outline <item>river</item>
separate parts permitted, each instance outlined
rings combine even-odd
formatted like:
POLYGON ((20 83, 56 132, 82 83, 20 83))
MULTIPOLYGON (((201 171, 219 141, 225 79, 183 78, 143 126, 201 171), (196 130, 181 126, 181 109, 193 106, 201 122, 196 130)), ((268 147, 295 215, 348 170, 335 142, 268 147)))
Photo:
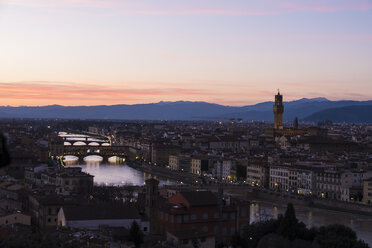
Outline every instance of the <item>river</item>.
MULTIPOLYGON (((123 163, 119 163, 117 158, 112 157, 110 163, 102 163, 102 158, 98 156, 88 156, 83 164, 77 164, 77 157, 71 156, 65 156, 65 164, 68 166, 77 166, 82 167, 82 170, 94 176, 94 183, 100 185, 100 184, 109 185, 143 185, 146 179, 153 177, 159 180, 159 186, 176 184, 176 182, 168 179, 158 178, 147 173, 136 170, 123 163)), ((372 217, 361 215, 334 211, 322 209, 312 208, 304 206, 295 206, 297 219, 305 223, 308 228, 325 225, 336 224, 343 224, 353 229, 357 234, 359 239, 362 239, 372 247, 372 217)), ((284 214, 286 206, 274 204, 269 202, 259 202, 251 204, 250 215, 251 222, 262 220, 266 218, 277 218, 279 214, 284 214)), ((68 137, 67 141, 78 141, 84 139, 73 137, 68 137)), ((89 141, 96 141, 92 139, 89 138, 89 141)))
MULTIPOLYGON (((117 186, 128 185, 140 186, 144 184, 146 180, 152 177, 159 180, 159 186, 175 184, 177 182, 164 178, 159 178, 154 175, 136 170, 123 163, 123 158, 115 157, 117 156, 110 157, 108 162, 103 162, 103 158, 98 155, 91 155, 84 158, 84 163, 80 164, 78 162, 78 157, 69 155, 64 157, 64 162, 67 167, 81 167, 83 171, 94 176, 94 183, 98 185, 113 185, 117 186)), ((59 132, 59 136, 65 139, 64 146, 79 145, 86 145, 88 142, 90 146, 100 147, 97 142, 105 142, 101 145, 103 146, 109 145, 109 140, 103 137, 101 138, 94 138, 89 135, 85 134, 70 133, 64 132, 59 132)))
POLYGON ((64 161, 67 167, 81 167, 83 171, 89 174, 94 176, 94 183, 98 185, 113 185, 118 186, 129 185, 140 186, 145 184, 145 180, 153 177, 159 181, 159 186, 166 185, 171 185, 177 183, 173 181, 165 178, 159 178, 154 175, 136 170, 128 166, 127 164, 103 163, 102 164, 98 161, 89 161, 82 164, 78 164, 76 160, 69 160, 69 156, 65 156, 68 158, 64 161))
MULTIPOLYGON (((308 228, 315 226, 318 226, 334 224, 342 224, 350 227, 357 233, 358 237, 366 242, 372 247, 372 217, 355 214, 341 212, 314 208, 303 206, 295 206, 297 219, 305 223, 308 228)), ((114 185, 118 186, 129 185, 143 185, 146 179, 153 177, 159 180, 159 185, 171 185, 176 183, 176 182, 162 178, 158 178, 147 173, 136 170, 125 164, 102 164, 99 162, 87 162, 80 165, 72 161, 65 163, 69 167, 82 167, 82 170, 94 176, 94 183, 100 185, 114 185)), ((269 202, 259 201, 251 204, 250 215, 251 222, 262 220, 266 218, 277 218, 279 214, 284 214, 286 207, 287 206, 274 204, 269 202)))

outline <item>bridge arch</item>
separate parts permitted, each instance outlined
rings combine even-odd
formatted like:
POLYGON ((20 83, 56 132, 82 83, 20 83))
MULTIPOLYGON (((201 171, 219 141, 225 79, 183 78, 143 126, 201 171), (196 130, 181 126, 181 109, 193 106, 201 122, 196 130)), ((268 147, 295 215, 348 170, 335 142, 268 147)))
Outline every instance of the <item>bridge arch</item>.
POLYGON ((123 157, 116 156, 112 156, 108 158, 108 162, 114 164, 118 164, 123 163, 125 162, 125 158, 123 157))
POLYGON ((79 161, 79 157, 72 155, 65 155, 67 156, 63 156, 63 163, 66 165, 72 165, 77 164, 75 163, 79 161))
POLYGON ((86 146, 86 143, 81 141, 76 141, 78 142, 74 142, 73 145, 76 146, 86 146))
POLYGON ((110 146, 110 144, 106 142, 104 143, 102 143, 101 146, 110 146))
POLYGON ((85 156, 83 159, 84 162, 88 164, 98 164, 102 162, 103 162, 104 158, 102 156, 96 155, 87 155, 89 156, 85 156))
POLYGON ((65 141, 64 144, 64 146, 71 146, 72 145, 71 142, 69 142, 65 141))
POLYGON ((100 144, 96 142, 92 142, 88 143, 88 146, 100 146, 100 144))

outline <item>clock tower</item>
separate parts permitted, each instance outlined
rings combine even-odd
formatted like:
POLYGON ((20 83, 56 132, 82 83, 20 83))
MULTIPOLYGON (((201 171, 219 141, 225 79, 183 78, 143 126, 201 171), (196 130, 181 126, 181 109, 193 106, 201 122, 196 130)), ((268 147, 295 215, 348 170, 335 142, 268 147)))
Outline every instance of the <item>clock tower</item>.
POLYGON ((278 89, 278 93, 279 94, 275 95, 275 102, 273 107, 274 117, 274 129, 278 130, 282 130, 283 128, 283 123, 282 118, 284 110, 283 102, 283 98, 278 89))

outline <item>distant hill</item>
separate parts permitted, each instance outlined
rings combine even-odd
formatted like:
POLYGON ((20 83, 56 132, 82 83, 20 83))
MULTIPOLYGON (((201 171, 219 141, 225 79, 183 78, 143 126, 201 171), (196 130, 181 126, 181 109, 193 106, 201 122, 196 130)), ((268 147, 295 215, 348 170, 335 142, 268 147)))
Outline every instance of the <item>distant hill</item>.
MULTIPOLYGON (((310 99, 305 98, 297 100, 288 102, 284 102, 284 108, 283 121, 292 121, 296 117, 303 119, 308 116, 312 114, 326 109, 342 107, 348 106, 371 105, 372 107, 372 101, 352 101, 348 100, 334 101, 330 101, 324 98, 316 98, 310 99)), ((273 121, 273 102, 265 102, 254 105, 242 107, 241 111, 233 113, 228 113, 220 117, 229 118, 242 118, 246 120, 254 120, 273 121)))
MULTIPOLYGON (((147 104, 123 105, 114 105, 108 106, 104 105, 96 106, 65 106, 55 105, 35 107, 10 107, 8 106, 0 107, 0 118, 47 118, 51 119, 55 118, 66 119, 105 119, 128 120, 220 120, 232 118, 243 118, 243 120, 269 121, 273 121, 273 102, 264 102, 253 105, 238 107, 226 106, 217 104, 202 102, 176 101, 178 102, 163 102, 147 104)), ((296 116, 301 120, 313 114, 326 109, 350 106, 363 106, 368 105, 372 106, 372 101, 330 101, 324 98, 316 98, 310 99, 305 98, 294 101, 284 102, 285 110, 283 117, 284 121, 292 121, 296 116)))
POLYGON ((236 112, 239 107, 232 107, 202 102, 185 102, 162 102, 150 104, 122 105, 115 105, 107 106, 103 105, 99 106, 64 106, 56 105, 36 107, 0 107, 0 118, 50 118, 73 119, 111 119, 144 120, 195 120, 208 118, 208 116, 219 116, 231 112, 236 112))
POLYGON ((337 108, 332 108, 320 111, 310 115, 303 120, 313 122, 317 122, 326 120, 330 120, 337 123, 345 122, 350 123, 372 123, 372 105, 364 105, 360 106, 349 106, 337 108))

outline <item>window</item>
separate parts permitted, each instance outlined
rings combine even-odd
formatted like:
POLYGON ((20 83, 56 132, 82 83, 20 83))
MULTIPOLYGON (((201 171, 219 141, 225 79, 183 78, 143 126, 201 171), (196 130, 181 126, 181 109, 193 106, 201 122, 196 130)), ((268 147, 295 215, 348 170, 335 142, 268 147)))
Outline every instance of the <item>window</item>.
POLYGON ((51 218, 48 218, 47 222, 48 220, 49 224, 51 222, 51 218))
POLYGON ((234 235, 235 233, 235 228, 233 227, 231 227, 231 235, 234 235))
POLYGON ((177 220, 177 223, 182 223, 182 216, 176 216, 177 220))
POLYGON ((166 212, 165 216, 165 220, 168 221, 168 214, 166 212))
POLYGON ((208 219, 208 213, 204 213, 202 217, 204 219, 208 219))
POLYGON ((227 214, 225 213, 223 213, 223 219, 227 219, 227 214))
POLYGON ((196 220, 196 218, 197 218, 195 214, 194 214, 192 215, 191 216, 191 220, 196 220))
POLYGON ((244 217, 246 216, 246 208, 241 208, 241 216, 244 217))
POLYGON ((218 212, 216 212, 215 211, 214 216, 215 219, 219 218, 219 216, 218 212))
POLYGON ((164 219, 163 218, 163 212, 160 212, 160 220, 164 219))
POLYGON ((184 221, 185 223, 189 222, 189 216, 187 215, 184 216, 184 221))
POLYGON ((202 230, 205 232, 208 232, 208 227, 207 226, 203 226, 202 230))
POLYGON ((147 232, 147 227, 144 227, 144 230, 142 231, 147 232))
POLYGON ((171 219, 171 223, 174 223, 174 216, 172 214, 171 219))
POLYGON ((235 218, 235 213, 231 213, 231 219, 234 220, 235 218))

